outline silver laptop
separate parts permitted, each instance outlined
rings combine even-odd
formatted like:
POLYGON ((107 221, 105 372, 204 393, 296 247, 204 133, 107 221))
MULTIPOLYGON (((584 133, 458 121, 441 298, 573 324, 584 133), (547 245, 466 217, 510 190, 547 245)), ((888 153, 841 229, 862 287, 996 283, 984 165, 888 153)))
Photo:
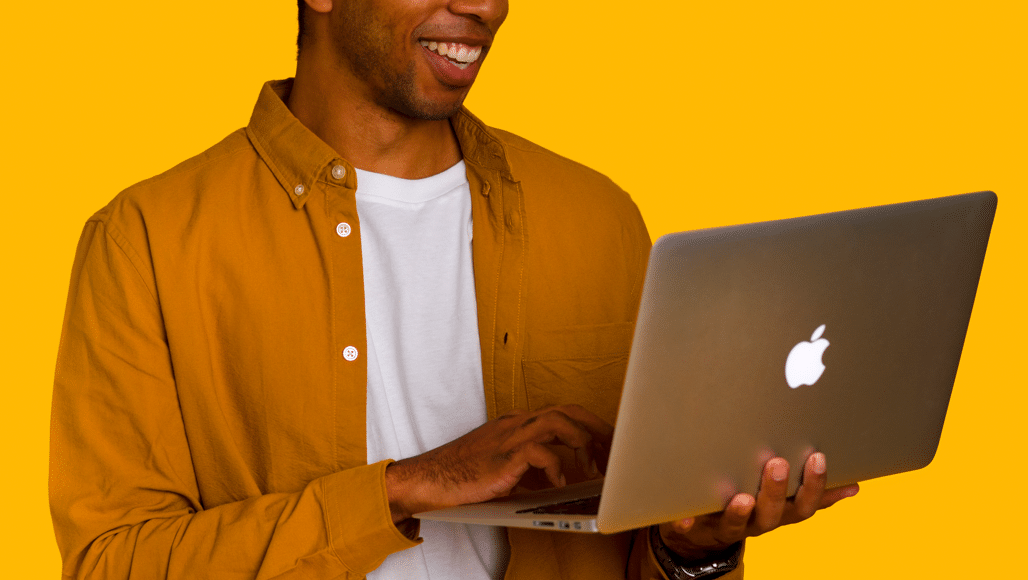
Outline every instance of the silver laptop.
POLYGON ((831 487, 925 467, 935 455, 958 365, 997 202, 991 191, 798 218, 672 234, 659 238, 651 253, 606 475, 600 480, 415 515, 423 519, 514 527, 610 533, 721 510, 736 492, 757 493, 763 463, 777 455, 791 462, 790 493, 798 489, 801 464, 816 450, 827 454, 831 487))

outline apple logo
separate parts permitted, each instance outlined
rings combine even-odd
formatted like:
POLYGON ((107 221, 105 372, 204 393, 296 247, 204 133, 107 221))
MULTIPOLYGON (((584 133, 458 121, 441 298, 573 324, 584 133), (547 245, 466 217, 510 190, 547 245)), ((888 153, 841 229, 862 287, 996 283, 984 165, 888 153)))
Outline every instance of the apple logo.
POLYGON ((829 341, 821 337, 827 325, 823 324, 813 332, 810 342, 804 341, 796 344, 789 353, 785 366, 785 372, 786 380, 790 388, 796 388, 803 385, 813 385, 822 375, 825 369, 822 359, 822 355, 829 345, 829 341))

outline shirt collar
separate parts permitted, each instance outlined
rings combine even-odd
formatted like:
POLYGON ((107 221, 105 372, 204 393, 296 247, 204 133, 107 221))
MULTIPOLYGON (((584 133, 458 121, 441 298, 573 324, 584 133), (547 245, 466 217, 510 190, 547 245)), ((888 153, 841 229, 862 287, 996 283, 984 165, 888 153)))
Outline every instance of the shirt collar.
MULTIPOLYGON (((334 165, 345 162, 338 153, 307 128, 293 115, 284 102, 292 88, 293 78, 264 83, 246 130, 247 135, 260 156, 264 160, 297 209, 304 205, 315 183, 334 165)), ((450 119, 466 162, 513 180, 504 147, 495 134, 464 107, 450 119)), ((346 161, 345 166, 353 167, 346 161)))

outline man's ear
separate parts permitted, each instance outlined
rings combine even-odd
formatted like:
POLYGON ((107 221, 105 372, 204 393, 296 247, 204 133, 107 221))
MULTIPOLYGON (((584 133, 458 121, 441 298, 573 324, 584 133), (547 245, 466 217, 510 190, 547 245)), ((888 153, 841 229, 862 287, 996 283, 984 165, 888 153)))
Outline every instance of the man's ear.
POLYGON ((305 2, 309 8, 316 12, 323 13, 327 13, 331 11, 333 6, 333 0, 305 0, 305 2))

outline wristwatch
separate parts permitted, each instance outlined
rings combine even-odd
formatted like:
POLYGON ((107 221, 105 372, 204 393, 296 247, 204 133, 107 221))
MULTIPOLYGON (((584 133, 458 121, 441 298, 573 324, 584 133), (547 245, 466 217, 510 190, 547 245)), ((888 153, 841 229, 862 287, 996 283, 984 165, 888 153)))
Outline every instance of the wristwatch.
POLYGON ((669 580, 684 580, 697 579, 712 580, 730 572, 737 567, 741 552, 742 542, 738 542, 721 551, 714 553, 707 559, 700 563, 692 562, 687 562, 665 545, 660 535, 659 526, 651 526, 649 530, 649 542, 654 556, 669 580))

